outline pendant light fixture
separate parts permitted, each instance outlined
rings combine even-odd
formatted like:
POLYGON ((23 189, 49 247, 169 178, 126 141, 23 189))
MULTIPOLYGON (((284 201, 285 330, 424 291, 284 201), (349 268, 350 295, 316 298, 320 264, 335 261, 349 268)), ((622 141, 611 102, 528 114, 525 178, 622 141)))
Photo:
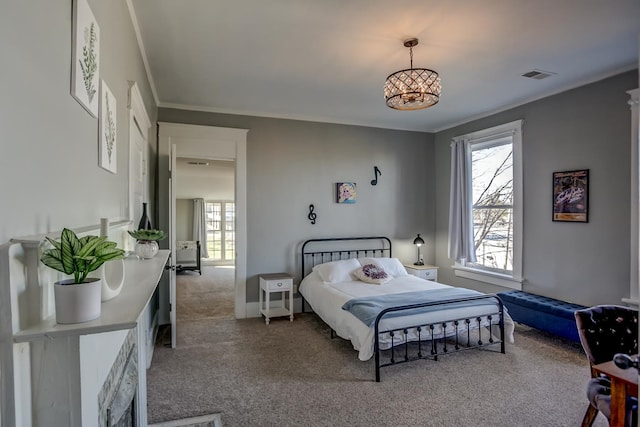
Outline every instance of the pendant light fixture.
POLYGON ((417 110, 427 108, 438 103, 441 92, 441 81, 437 72, 426 68, 413 68, 413 47, 418 45, 418 38, 411 38, 404 41, 404 46, 409 48, 410 54, 410 68, 398 71, 388 76, 385 83, 384 89, 384 93, 386 104, 391 108, 399 110, 417 110))

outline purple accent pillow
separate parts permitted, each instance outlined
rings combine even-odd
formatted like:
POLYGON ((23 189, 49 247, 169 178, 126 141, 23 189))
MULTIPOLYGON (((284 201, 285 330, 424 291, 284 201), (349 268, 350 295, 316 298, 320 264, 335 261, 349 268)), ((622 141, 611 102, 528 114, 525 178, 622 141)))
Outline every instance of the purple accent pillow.
POLYGON ((360 268, 355 271, 354 274, 360 281, 372 284, 383 284, 387 282, 392 279, 388 273, 380 266, 373 264, 365 264, 360 268))

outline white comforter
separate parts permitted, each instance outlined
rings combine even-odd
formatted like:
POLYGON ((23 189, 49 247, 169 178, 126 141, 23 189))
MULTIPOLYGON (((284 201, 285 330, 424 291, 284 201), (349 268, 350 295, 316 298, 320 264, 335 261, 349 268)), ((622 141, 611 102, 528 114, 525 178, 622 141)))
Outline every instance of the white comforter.
MULTIPOLYGON (((364 361, 370 359, 373 355, 374 341, 374 327, 368 327, 351 313, 341 308, 345 302, 355 298, 388 294, 446 288, 450 286, 409 275, 397 277, 382 285, 377 285, 356 281, 333 283, 324 283, 316 272, 311 272, 300 284, 299 291, 309 303, 316 314, 336 332, 338 336, 351 341, 355 350, 359 350, 359 359, 364 361)), ((428 323, 470 316, 480 316, 486 313, 486 307, 462 307, 415 315, 385 319, 381 320, 381 329, 428 323)), ((509 342, 513 342, 513 333, 514 325, 512 320, 505 311, 504 319, 505 323, 505 337, 509 342)), ((391 339, 381 338, 380 343, 382 349, 388 348, 391 344, 391 339)), ((418 338, 409 334, 409 340, 418 338)), ((393 344, 399 344, 397 335, 393 344)), ((489 323, 485 320, 482 325, 486 327, 489 323)))

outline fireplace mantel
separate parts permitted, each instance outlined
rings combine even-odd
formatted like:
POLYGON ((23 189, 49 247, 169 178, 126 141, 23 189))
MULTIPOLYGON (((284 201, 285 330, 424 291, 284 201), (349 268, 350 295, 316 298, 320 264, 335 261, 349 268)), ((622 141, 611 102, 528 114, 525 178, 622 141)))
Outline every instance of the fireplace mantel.
POLYGON ((138 260, 134 254, 125 259, 125 284, 121 292, 117 297, 102 303, 100 318, 92 321, 76 324, 57 324, 54 315, 47 318, 35 325, 19 331, 14 334, 14 342, 27 342, 54 338, 66 336, 83 335, 129 329, 136 327, 139 318, 149 301, 158 284, 170 252, 166 250, 161 250, 156 257, 146 260, 138 260))
MULTIPOLYGON (((125 275, 121 293, 113 299, 102 302, 100 318, 85 323, 64 325, 56 323, 53 299, 53 282, 59 279, 56 272, 43 266, 39 261, 45 235, 12 239, 8 245, 0 245, 0 358, 2 409, 0 416, 0 425, 16 425, 81 427, 98 425, 99 401, 98 396, 127 338, 133 336, 138 374, 137 380, 136 409, 137 425, 146 426, 146 368, 150 365, 155 335, 158 325, 157 308, 159 296, 157 288, 171 251, 162 250, 151 260, 138 260, 134 255, 124 259, 125 275)), ((131 221, 121 221, 111 225, 109 238, 127 250, 129 237, 126 231, 131 221)), ((97 231, 97 227, 92 226, 75 232, 88 233, 97 231)))

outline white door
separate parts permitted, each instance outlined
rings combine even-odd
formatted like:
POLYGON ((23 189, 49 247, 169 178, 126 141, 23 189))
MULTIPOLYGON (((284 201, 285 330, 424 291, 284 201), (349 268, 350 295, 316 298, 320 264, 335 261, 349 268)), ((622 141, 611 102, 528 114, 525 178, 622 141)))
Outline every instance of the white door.
POLYGON ((171 347, 176 348, 176 312, 177 308, 176 299, 176 262, 175 258, 176 250, 176 165, 176 145, 172 143, 170 151, 169 189, 169 229, 171 258, 169 274, 170 288, 170 312, 171 334, 171 347))

